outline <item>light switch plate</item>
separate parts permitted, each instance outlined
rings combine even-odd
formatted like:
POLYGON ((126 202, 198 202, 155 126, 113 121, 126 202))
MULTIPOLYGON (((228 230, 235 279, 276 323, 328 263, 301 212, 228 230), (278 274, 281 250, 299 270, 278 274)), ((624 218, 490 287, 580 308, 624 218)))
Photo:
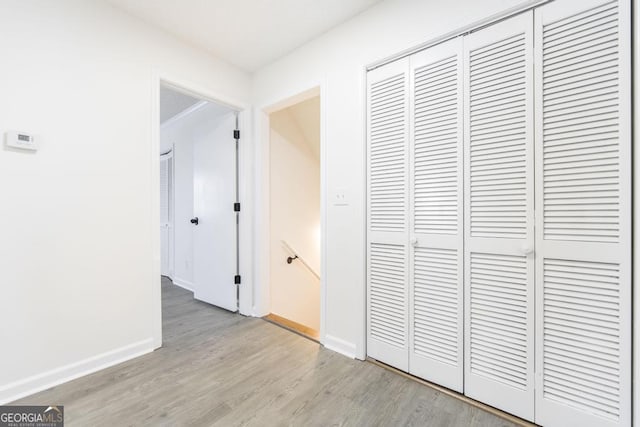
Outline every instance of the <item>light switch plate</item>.
POLYGON ((335 190, 333 198, 333 205, 336 206, 348 206, 350 203, 350 196, 349 191, 345 188, 339 188, 335 190))

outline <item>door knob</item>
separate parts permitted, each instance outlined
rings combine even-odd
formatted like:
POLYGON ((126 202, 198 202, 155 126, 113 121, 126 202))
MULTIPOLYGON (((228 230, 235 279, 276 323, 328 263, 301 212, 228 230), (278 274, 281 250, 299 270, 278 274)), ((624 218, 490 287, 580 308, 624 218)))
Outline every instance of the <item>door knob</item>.
POLYGON ((198 225, 199 221, 198 217, 194 217, 196 218, 193 218, 189 221, 193 224, 198 225))
POLYGON ((414 237, 410 239, 410 242, 413 247, 416 247, 418 244, 418 239, 414 237))

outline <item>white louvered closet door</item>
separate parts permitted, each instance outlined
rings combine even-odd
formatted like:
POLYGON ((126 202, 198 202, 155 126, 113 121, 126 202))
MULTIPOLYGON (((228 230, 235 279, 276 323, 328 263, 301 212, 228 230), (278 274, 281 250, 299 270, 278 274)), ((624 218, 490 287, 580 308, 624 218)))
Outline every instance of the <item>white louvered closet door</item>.
POLYGON ((172 245, 171 222, 171 187, 172 171, 171 169, 172 159, 171 155, 160 156, 160 229, 161 251, 161 274, 165 276, 170 276, 171 272, 171 259, 172 245))
POLYGON ((409 193, 408 174, 409 92, 408 57, 369 72, 367 76, 367 148, 368 156, 367 169, 368 221, 367 240, 367 353, 371 357, 403 370, 408 371, 408 261, 409 193))
POLYGON ((630 55, 630 2, 583 0, 579 2, 556 1, 536 11, 536 205, 538 210, 536 222, 536 422, 548 426, 631 426, 631 222, 630 55))
POLYGON ((476 399, 529 420, 534 418, 534 261, 533 249, 534 235, 533 204, 534 200, 533 143, 533 16, 528 12, 471 34, 464 39, 465 215, 465 394, 476 399))
POLYGON ((411 94, 410 174, 411 178, 411 226, 409 315, 410 323, 409 372, 433 382, 463 392, 463 236, 462 75, 462 38, 457 38, 412 56, 410 80, 411 94))
POLYGON ((170 157, 165 156, 160 158, 160 222, 161 226, 167 226, 170 221, 170 177, 171 179, 170 170, 170 157))

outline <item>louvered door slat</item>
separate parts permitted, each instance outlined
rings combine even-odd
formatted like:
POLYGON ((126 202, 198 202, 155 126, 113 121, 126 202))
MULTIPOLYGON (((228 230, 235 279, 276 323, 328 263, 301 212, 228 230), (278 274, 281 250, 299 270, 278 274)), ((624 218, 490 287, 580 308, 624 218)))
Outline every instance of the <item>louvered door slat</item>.
POLYGON ((536 341, 536 422, 548 426, 630 426, 630 309, 629 240, 630 230, 629 107, 627 95, 629 91, 628 60, 628 2, 587 0, 583 2, 557 2, 536 10, 536 133, 536 205, 538 209, 536 233, 536 341))
POLYGON ((400 369, 408 370, 408 294, 407 275, 409 259, 407 253, 408 229, 408 133, 409 129, 408 110, 409 93, 408 64, 408 60, 397 62, 368 73, 367 160, 367 241, 367 355, 400 369))
POLYGON ((378 198, 370 200, 370 226, 372 231, 400 232, 405 229, 406 157, 406 143, 404 137, 406 130, 406 77, 401 73, 384 78, 378 82, 370 85, 369 145, 372 153, 384 148, 384 154, 370 157, 369 169, 370 183, 374 190, 384 183, 387 191, 377 193, 378 198))
POLYGON ((534 417, 533 371, 533 256, 527 253, 526 246, 533 243, 533 189, 532 28, 532 14, 525 14, 469 35, 464 41, 465 99, 465 252, 465 394, 530 420, 534 417))
MULTIPOLYGON (((585 13, 582 19, 575 17, 574 25, 568 24, 551 28, 545 27, 541 34, 543 42, 542 55, 543 104, 541 122, 544 145, 557 146, 557 141, 572 138, 590 137, 601 143, 597 138, 605 136, 617 143, 619 108, 618 103, 610 102, 607 107, 589 114, 584 114, 584 106, 576 111, 565 111, 565 116, 560 119, 555 115, 547 118, 545 101, 562 99, 577 93, 589 104, 609 99, 611 93, 616 93, 619 79, 616 55, 601 63, 597 71, 587 71, 580 69, 569 78, 565 75, 563 79, 554 78, 550 79, 546 76, 547 67, 558 57, 567 61, 566 66, 579 65, 582 61, 580 55, 586 50, 601 49, 605 41, 611 41, 609 49, 617 51, 617 7, 615 2, 604 5, 585 13), (611 87, 609 92, 593 96, 593 91, 603 87, 611 87), (565 117, 569 113, 574 113, 572 118, 565 117), (553 41, 552 46, 547 45, 549 40, 553 41)), ((585 160, 583 150, 576 149, 573 153, 560 157, 556 154, 549 159, 543 149, 543 179, 556 175, 555 171, 560 171, 565 185, 573 187, 572 193, 578 196, 568 199, 572 202, 564 204, 566 217, 555 215, 545 218, 543 223, 545 239, 554 239, 590 241, 617 241, 619 237, 619 227, 617 223, 608 220, 609 227, 597 227, 599 216, 586 216, 587 206, 600 205, 603 210, 618 212, 619 194, 617 186, 600 189, 595 196, 585 191, 594 189, 594 185, 588 181, 581 186, 572 185, 576 177, 598 179, 597 174, 606 171, 615 175, 619 175, 618 160, 618 145, 610 144, 609 156, 600 153, 585 160), (594 226, 580 228, 572 226, 575 215, 587 220, 594 226)), ((543 200, 548 200, 546 193, 543 200)))
POLYGON ((411 125, 410 144, 411 206, 410 227, 414 244, 411 251, 410 288, 410 330, 409 371, 413 374, 458 391, 463 389, 462 267, 463 263, 462 204, 462 46, 460 38, 415 54, 411 59, 410 108, 411 125))
POLYGON ((160 222, 162 226, 166 226, 170 220, 170 181, 170 162, 169 158, 161 158, 160 163, 160 222))
POLYGON ((172 186, 171 182, 172 172, 172 156, 169 154, 160 156, 160 180, 159 184, 160 190, 160 227, 161 251, 161 275, 171 275, 171 255, 170 250, 172 237, 170 230, 172 218, 171 217, 172 212, 171 205, 171 190, 172 186))

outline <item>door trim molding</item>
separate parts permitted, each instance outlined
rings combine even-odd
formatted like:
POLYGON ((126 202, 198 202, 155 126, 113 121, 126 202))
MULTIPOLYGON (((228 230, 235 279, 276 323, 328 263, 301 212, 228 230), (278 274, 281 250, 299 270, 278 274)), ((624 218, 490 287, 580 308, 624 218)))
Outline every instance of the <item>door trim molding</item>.
POLYGON ((633 93, 631 97, 632 157, 632 212, 631 225, 633 234, 631 251, 632 295, 633 304, 632 309, 632 373, 633 377, 632 384, 632 425, 640 424, 640 295, 640 214, 638 210, 640 203, 640 172, 635 168, 640 166, 640 150, 635 143, 640 140, 640 6, 631 0, 631 55, 632 59, 631 66, 631 78, 633 93))
POLYGON ((327 174, 327 82, 324 78, 312 81, 298 89, 275 96, 255 108, 254 128, 256 136, 255 153, 255 197, 256 215, 254 219, 255 268, 255 277, 253 315, 259 317, 269 314, 270 290, 269 246, 270 242, 270 181, 269 177, 270 173, 269 155, 270 151, 270 123, 269 114, 316 96, 320 96, 320 189, 321 237, 320 292, 320 343, 324 345, 326 340, 327 296, 327 212, 328 203, 327 174))
POLYGON ((250 315, 253 303, 252 280, 253 255, 252 234, 252 219, 251 188, 252 182, 251 142, 249 129, 251 121, 249 105, 227 96, 205 85, 193 81, 189 78, 168 73, 164 70, 155 68, 152 72, 150 132, 150 167, 151 173, 150 184, 151 217, 150 221, 151 233, 151 246, 153 255, 150 268, 150 281, 152 300, 151 320, 154 350, 162 346, 161 268, 160 237, 158 231, 160 224, 160 204, 158 188, 160 169, 158 158, 160 147, 160 88, 162 84, 182 93, 229 107, 239 113, 239 127, 242 131, 244 143, 240 143, 240 198, 244 201, 240 219, 243 226, 240 234, 243 283, 240 287, 239 310, 241 314, 250 315))

